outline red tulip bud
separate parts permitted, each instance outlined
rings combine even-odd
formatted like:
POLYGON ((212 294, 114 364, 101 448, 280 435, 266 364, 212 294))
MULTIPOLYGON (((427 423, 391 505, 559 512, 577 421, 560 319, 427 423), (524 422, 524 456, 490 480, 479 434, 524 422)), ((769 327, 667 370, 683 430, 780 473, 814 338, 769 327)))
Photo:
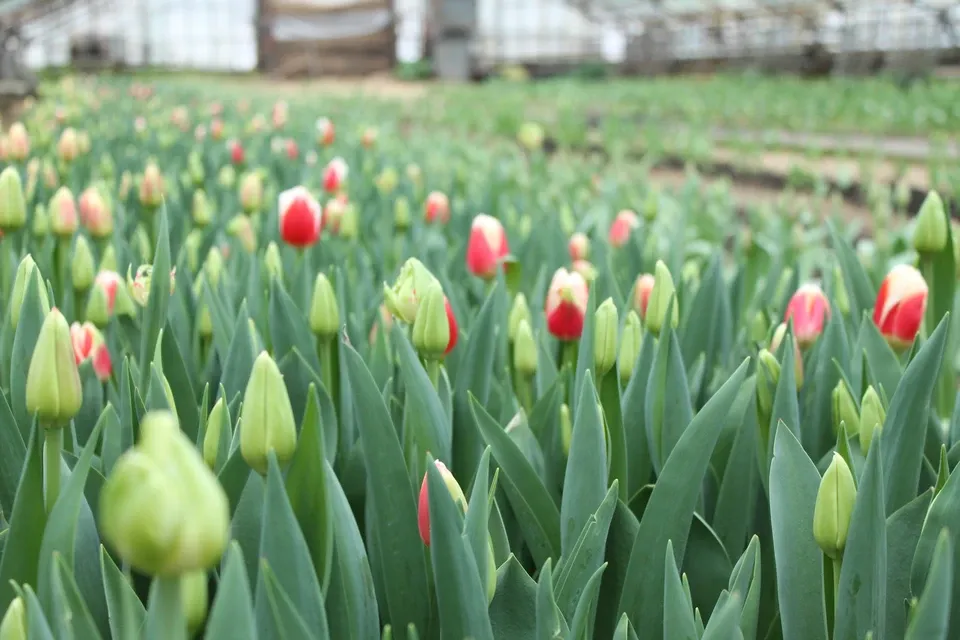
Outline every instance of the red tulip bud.
POLYGON ((791 298, 787 306, 784 318, 784 323, 792 320, 795 336, 801 348, 806 348, 813 344, 823 331, 826 318, 830 316, 830 309, 829 302, 821 288, 817 284, 809 283, 800 287, 791 298))
MULTIPOLYGON (((428 479, 425 472, 419 496, 418 517, 418 526, 421 538, 426 546, 430 546, 430 523, 429 506, 428 479)), ((467 508, 467 500, 458 482, 443 462, 436 460, 435 464, 441 475, 453 500, 466 514, 467 508)))
POLYGON ((499 220, 486 214, 479 214, 474 218, 467 247, 466 262, 468 270, 475 275, 488 280, 495 277, 499 264, 509 251, 506 235, 503 227, 499 220))
POLYGON ((287 243, 295 247, 305 247, 314 244, 320 236, 322 210, 316 200, 305 187, 298 186, 281 193, 279 197, 279 220, 281 237, 287 243))
POLYGON ((552 335, 563 341, 569 341, 579 339, 582 333, 589 293, 587 284, 582 275, 576 272, 569 272, 563 268, 559 268, 554 275, 547 296, 545 308, 548 329, 552 335))
POLYGON ((626 244, 629 239, 632 232, 639 224, 639 218, 635 212, 628 210, 622 210, 617 215, 609 230, 609 242, 611 246, 619 248, 626 244))
POLYGON ((928 286, 920 272, 911 265, 901 264, 892 268, 881 284, 875 305, 873 318, 882 335, 895 350, 903 350, 910 346, 920 329, 926 308, 928 295, 928 286))

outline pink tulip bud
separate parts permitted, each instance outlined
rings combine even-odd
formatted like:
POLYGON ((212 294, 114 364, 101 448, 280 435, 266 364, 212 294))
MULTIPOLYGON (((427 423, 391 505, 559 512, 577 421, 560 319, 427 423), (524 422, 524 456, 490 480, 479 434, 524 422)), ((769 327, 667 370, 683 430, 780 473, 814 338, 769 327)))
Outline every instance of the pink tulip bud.
POLYGON ((30 141, 29 136, 23 124, 19 122, 15 122, 11 127, 7 135, 9 147, 9 157, 13 160, 20 162, 24 161, 30 155, 30 141))
POLYGON ((78 218, 76 201, 71 191, 65 186, 59 188, 51 200, 48 211, 50 218, 50 229, 56 235, 65 237, 72 236, 78 228, 78 218))
POLYGON ((315 243, 320 236, 322 211, 316 200, 304 186, 298 186, 283 192, 279 196, 279 221, 281 238, 288 244, 295 247, 306 247, 315 243))
POLYGON ((140 184, 139 195, 141 203, 149 207, 157 207, 161 204, 164 190, 164 182, 159 167, 152 161, 146 165, 140 184))
POLYGON ((571 260, 575 261, 588 259, 589 255, 590 243, 588 238, 583 232, 576 232, 571 237, 568 244, 568 249, 570 254, 571 260))
POLYGON ((812 283, 808 283, 801 286, 791 298, 787 306, 784 318, 784 323, 792 320, 795 335, 800 347, 804 349, 812 345, 822 333, 826 319, 830 314, 830 308, 828 299, 820 287, 812 283))
MULTIPOLYGON (((430 546, 430 525, 429 502, 428 477, 425 472, 419 496, 418 515, 418 526, 421 538, 426 546, 430 546)), ((453 500, 462 510, 465 515, 467 511, 467 500, 459 484, 447 467, 440 460, 435 460, 435 464, 440 473, 453 500)))
POLYGON ((210 134, 213 139, 218 141, 223 138, 224 130, 224 124, 222 120, 218 118, 214 118, 211 122, 210 127, 210 134))
POLYGON ((74 321, 70 328, 70 334, 73 346, 76 363, 78 366, 87 359, 91 359, 94 371, 98 378, 102 381, 109 379, 112 373, 112 363, 108 349, 101 333, 93 324, 88 322, 83 324, 74 321))
POLYGON ((450 215, 449 201, 447 195, 438 191, 433 191, 427 197, 425 203, 425 219, 427 223, 432 223, 436 222, 445 223, 449 221, 450 215))
POLYGON ((650 296, 655 283, 655 277, 651 274, 641 274, 637 279, 634 291, 634 307, 641 319, 645 318, 650 296))
POLYGON ((245 155, 244 149, 238 140, 231 140, 228 145, 231 161, 234 165, 241 165, 244 163, 245 155))
POLYGON ((79 154, 79 148, 77 132, 72 127, 68 127, 62 133, 58 142, 57 148, 58 156, 63 162, 68 163, 76 159, 79 154))
POLYGON ((336 157, 330 161, 324 170, 323 179, 323 186, 325 191, 332 194, 338 193, 344 186, 348 173, 348 166, 342 157, 336 157))
POLYGON ((335 129, 333 124, 330 119, 323 117, 316 121, 316 127, 318 134, 318 143, 323 146, 328 146, 332 145, 335 139, 335 129))
POLYGON ((896 350, 904 350, 911 345, 920 329, 926 308, 928 296, 928 286, 920 272, 912 265, 902 264, 892 268, 883 281, 879 290, 874 310, 873 320, 888 343, 896 350))
POLYGON ((288 139, 285 146, 287 158, 291 160, 296 160, 299 156, 299 149, 296 141, 292 139, 288 139))
POLYGON ((584 319, 589 297, 588 285, 582 275, 576 272, 568 272, 565 268, 560 268, 554 273, 548 292, 545 307, 545 313, 547 320, 547 326, 550 333, 560 340, 567 341, 575 340, 580 338, 583 330, 584 319))
POLYGON ((79 199, 80 221, 93 237, 100 238, 110 236, 113 231, 113 220, 112 213, 100 190, 92 186, 84 190, 79 199))
POLYGON ((486 214, 479 214, 474 218, 467 247, 466 262, 468 270, 476 276, 489 280, 496 276, 497 270, 502 260, 509 252, 508 243, 504 229, 499 220, 486 214))
POLYGON ((327 201, 323 213, 321 228, 329 228, 332 233, 338 233, 341 221, 349 203, 346 197, 338 196, 327 201))
POLYGON ((627 243, 633 230, 639 226, 639 218, 635 212, 628 210, 622 210, 617 215, 609 230, 609 242, 611 246, 618 248, 623 246, 627 243))

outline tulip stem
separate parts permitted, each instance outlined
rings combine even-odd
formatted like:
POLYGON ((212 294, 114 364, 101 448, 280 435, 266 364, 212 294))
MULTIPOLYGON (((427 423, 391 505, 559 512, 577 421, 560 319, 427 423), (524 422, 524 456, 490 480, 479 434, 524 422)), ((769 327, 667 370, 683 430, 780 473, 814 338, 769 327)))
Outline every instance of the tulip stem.
POLYGON ((12 244, 6 240, 7 235, 0 235, 0 299, 8 300, 10 291, 10 258, 8 249, 8 245, 12 244))
POLYGON ((49 427, 44 429, 45 436, 44 455, 44 465, 46 477, 45 498, 47 513, 51 513, 59 494, 61 471, 61 453, 63 445, 63 429, 58 427, 49 427))
POLYGON ((440 364, 438 360, 430 359, 426 359, 425 362, 427 372, 432 383, 435 389, 439 390, 439 384, 440 364))
POLYGON ((335 395, 335 390, 333 386, 333 357, 332 340, 326 337, 319 337, 319 355, 321 362, 321 370, 322 382, 328 393, 336 404, 339 402, 338 395, 335 395))
POLYGON ((532 382, 530 378, 522 375, 517 372, 515 376, 515 389, 521 408, 529 415, 532 409, 533 402, 532 393, 532 382))
POLYGON ((833 583, 834 611, 836 611, 836 604, 840 598, 839 589, 840 577, 842 562, 842 555, 832 559, 833 567, 833 583))

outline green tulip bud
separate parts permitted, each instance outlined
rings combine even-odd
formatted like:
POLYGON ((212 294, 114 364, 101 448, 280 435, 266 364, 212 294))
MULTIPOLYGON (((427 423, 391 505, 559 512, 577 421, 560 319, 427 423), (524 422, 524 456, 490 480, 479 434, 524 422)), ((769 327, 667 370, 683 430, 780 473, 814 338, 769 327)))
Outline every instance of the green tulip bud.
POLYGON ((203 190, 198 190, 193 193, 192 208, 192 215, 194 223, 199 227, 204 227, 210 224, 212 220, 212 214, 211 207, 203 190))
POLYGON ((283 264, 278 245, 275 242, 271 241, 266 249, 263 260, 263 265, 267 276, 271 279, 283 280, 283 264))
POLYGON ((832 461, 821 481, 815 505, 813 520, 813 532, 815 540, 825 554, 834 559, 839 559, 842 555, 846 541, 857 492, 851 471, 843 457, 839 453, 834 453, 832 461))
POLYGON ((514 345, 513 362, 515 370, 522 376, 529 377, 536 373, 538 365, 538 348, 528 321, 525 319, 521 319, 517 328, 514 345))
POLYGON ((219 561, 229 539, 230 517, 228 500, 216 477, 205 465, 194 445, 181 430, 174 414, 167 410, 146 413, 140 424, 140 441, 117 460, 101 491, 99 523, 104 540, 113 547, 124 561, 143 573, 159 576, 180 576, 187 573, 207 570, 219 561))
POLYGON ((832 392, 832 413, 834 430, 835 434, 840 432, 841 424, 849 431, 859 426, 860 420, 857 408, 855 401, 845 383, 841 378, 832 392))
POLYGON ((646 313, 646 321, 647 329, 652 332, 655 336, 659 336, 660 331, 667 319, 668 304, 672 304, 670 323, 674 329, 679 325, 679 304, 675 297, 676 292, 674 283, 669 270, 662 261, 658 259, 655 269, 655 283, 650 295, 646 313))
POLYGON ((443 356, 451 340, 450 324, 447 314, 445 297, 438 281, 434 281, 429 286, 423 296, 415 317, 412 336, 413 345, 424 359, 437 360, 443 356))
POLYGON ((269 451, 274 451, 278 462, 282 464, 291 459, 296 449, 297 437, 295 421, 289 396, 279 369, 268 353, 264 351, 256 359, 244 394, 240 420, 240 447, 242 456, 249 466, 262 475, 266 475, 269 451))
POLYGON ((948 217, 942 200, 937 191, 931 190, 927 195, 917 215, 913 236, 913 247, 920 253, 935 253, 943 250, 947 243, 948 233, 948 217))
POLYGON ((433 274, 416 258, 410 258, 404 264, 396 281, 392 287, 384 285, 385 304, 389 312, 395 317, 408 324, 413 324, 420 305, 421 296, 427 291, 434 282, 438 282, 433 274))
POLYGON ((63 237, 70 237, 77 231, 78 225, 77 205, 72 191, 67 186, 61 186, 55 193, 48 206, 50 229, 55 235, 63 237))
POLYGON ((0 230, 6 233, 18 230, 26 224, 26 202, 22 182, 18 171, 14 166, 9 166, 0 173, 0 230))
POLYGON ((862 454, 866 455, 873 438, 881 431, 886 418, 886 414, 881 399, 872 385, 867 388, 862 398, 859 429, 859 437, 862 454))
POLYGON ((631 309, 628 313, 621 338, 618 365, 619 374, 622 382, 626 383, 631 377, 642 347, 643 336, 642 329, 642 322, 636 312, 631 309))
POLYGON ((47 315, 42 325, 28 369, 26 385, 26 408, 31 415, 36 414, 41 425, 47 428, 57 428, 65 426, 78 412, 84 399, 68 323, 59 310, 53 309, 47 315))
MULTIPOLYGON (((497 567, 494 555, 494 551, 492 543, 492 539, 488 533, 487 556, 487 568, 485 580, 488 605, 492 602, 496 592, 497 574, 497 567)), ((0 640, 4 640, 2 637, 0 640)))
POLYGON ((408 229, 411 223, 411 214, 409 202, 406 198, 401 196, 396 199, 394 205, 394 223, 396 231, 402 232, 408 229))
POLYGON ((219 185, 227 189, 232 188, 236 182, 236 169, 231 165, 225 165, 219 171, 217 180, 219 185))
POLYGON ((598 378, 606 374, 616 363, 617 351, 617 335, 619 322, 617 309, 611 297, 606 299, 595 311, 594 358, 595 373, 598 378))
POLYGON ((93 283, 96 269, 94 258, 90 245, 85 236, 79 234, 74 245, 74 249, 71 262, 71 276, 74 289, 81 292, 89 289, 93 283))
POLYGON ((754 315, 749 326, 749 336, 751 341, 756 342, 763 342, 768 334, 770 327, 770 323, 767 314, 762 311, 757 311, 754 315))
POLYGON ((229 410, 226 406, 222 397, 217 400, 207 418, 202 450, 204 460, 209 468, 215 469, 217 464, 221 437, 224 428, 231 429, 230 425, 229 410))
POLYGON ((204 291, 207 286, 206 277, 202 271, 198 276, 193 285, 192 291, 196 304, 196 324, 199 335, 204 338, 208 338, 212 336, 213 331, 212 326, 212 319, 204 291))
POLYGON ((37 204, 35 208, 32 223, 32 231, 35 236, 40 237, 46 236, 49 232, 49 217, 46 208, 43 204, 37 204))
POLYGON ((107 244, 103 251, 100 263, 100 271, 117 271, 117 263, 116 252, 113 244, 107 244))
POLYGON ((209 249, 206 259, 204 263, 204 272, 208 280, 214 288, 219 286, 220 279, 223 269, 223 257, 219 248, 214 246, 209 249))
POLYGON ((192 272, 196 272, 199 264, 199 253, 200 247, 203 241, 203 231, 199 229, 193 229, 187 235, 184 240, 183 247, 186 257, 188 269, 192 272))
POLYGON ((528 122, 522 125, 518 132, 518 140, 523 148, 529 151, 535 151, 541 148, 544 140, 545 134, 543 129, 538 123, 528 122))
POLYGON ((756 381, 756 401, 757 417, 759 425, 769 425, 771 418, 775 393, 779 380, 781 369, 780 364, 772 353, 766 349, 762 349, 757 356, 756 381))
POLYGON ((23 302, 29 280, 35 279, 42 306, 46 314, 50 309, 46 288, 39 270, 31 255, 27 254, 20 262, 16 273, 10 301, 10 316, 11 326, 15 329, 18 323, 23 302))
POLYGON ((340 317, 337 297, 329 280, 324 273, 319 273, 315 281, 309 317, 310 326, 313 333, 322 338, 330 338, 336 336, 340 327, 340 317))
POLYGON ((135 230, 132 238, 131 243, 136 249, 141 258, 141 263, 152 263, 152 247, 149 235, 143 225, 138 225, 135 230))
POLYGON ((194 636, 202 626, 206 618, 208 609, 208 580, 206 571, 196 571, 185 574, 181 579, 181 603, 190 636, 194 636))
POLYGON ((11 601, 0 625, 0 640, 28 640, 26 613, 25 606, 22 598, 18 596, 11 601))
POLYGON ((565 402, 560 409, 560 425, 561 445, 565 456, 569 455, 569 453, 572 437, 572 428, 573 428, 570 409, 565 402))
POLYGON ((344 208, 340 220, 338 232, 341 237, 348 240, 357 238, 358 232, 358 216, 356 206, 349 202, 344 208))
POLYGON ((529 324, 532 320, 527 301, 523 293, 517 293, 514 298, 512 306, 508 316, 508 337, 511 342, 516 342, 519 325, 521 321, 525 321, 529 324))

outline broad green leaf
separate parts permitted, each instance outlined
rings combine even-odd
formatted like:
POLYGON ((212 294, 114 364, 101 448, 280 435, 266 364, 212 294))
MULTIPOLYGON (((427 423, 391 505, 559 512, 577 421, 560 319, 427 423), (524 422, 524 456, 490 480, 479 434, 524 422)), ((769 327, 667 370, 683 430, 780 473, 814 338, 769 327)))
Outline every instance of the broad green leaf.
POLYGON ((0 510, 5 514, 12 514, 18 484, 26 457, 26 446, 11 409, 4 394, 0 391, 0 510))
POLYGON ((172 328, 168 322, 167 329, 161 332, 160 342, 158 346, 162 353, 163 371, 171 390, 177 410, 177 415, 181 429, 191 440, 195 441, 199 430, 200 417, 197 400, 194 394, 194 385, 187 367, 183 359, 181 348, 178 344, 172 328))
POLYGON ((38 598, 32 588, 29 584, 24 584, 22 588, 22 596, 25 604, 27 624, 27 637, 31 640, 54 640, 55 637, 46 617, 46 613, 43 609, 38 598))
POLYGON ((885 631, 891 637, 902 637, 905 633, 907 621, 904 603, 911 598, 910 582, 912 565, 925 518, 933 496, 932 490, 927 490, 919 496, 886 519, 887 563, 885 619, 885 631))
POLYGON ((645 407, 648 383, 656 349, 656 343, 650 332, 645 332, 640 352, 634 367, 632 376, 622 396, 622 417, 627 449, 628 482, 627 496, 632 496, 643 486, 649 482, 653 469, 645 419, 645 407))
POLYGON ((742 600, 742 606, 740 616, 740 628, 744 638, 756 638, 757 634, 762 584, 761 571, 760 539, 754 535, 744 553, 733 568, 728 585, 728 589, 730 593, 738 594, 742 600))
POLYGON ((386 591, 386 601, 380 604, 385 608, 380 614, 395 627, 403 628, 412 623, 419 629, 430 629, 429 592, 426 563, 418 530, 416 500, 409 479, 398 437, 386 406, 369 371, 357 351, 347 348, 347 372, 353 392, 362 449, 365 455, 370 491, 366 497, 378 519, 373 523, 380 534, 376 548, 378 557, 374 562, 379 566, 386 591))
POLYGON ((595 287, 590 287, 588 294, 588 302, 584 312, 584 318, 582 332, 577 349, 577 357, 573 382, 568 395, 571 415, 578 415, 578 404, 581 399, 580 391, 583 387, 584 380, 594 368, 594 335, 595 313, 597 304, 595 287))
POLYGON ((560 515, 561 527, 561 549, 564 556, 570 555, 588 521, 600 506, 607 488, 607 461, 604 424, 593 381, 593 376, 585 375, 581 389, 577 392, 580 396, 575 417, 569 455, 564 480, 560 515))
MULTIPOLYGON (((8 398, 23 440, 27 441, 30 436, 30 430, 33 418, 26 409, 26 382, 30 363, 45 315, 40 296, 37 278, 28 278, 19 319, 13 341, 9 377, 10 385, 8 398)), ((5 588, 6 580, 2 580, 5 588)))
POLYGON ((618 500, 614 512, 607 536, 605 559, 608 563, 601 586, 594 637, 599 638, 607 637, 613 630, 624 582, 627 578, 627 570, 630 556, 639 527, 639 522, 631 510, 622 500, 618 500))
POLYGON ((718 601, 716 609, 706 625, 701 640, 740 640, 744 638, 739 626, 741 599, 739 595, 723 592, 718 601))
POLYGON ((701 485, 719 434, 718 426, 726 420, 746 373, 748 363, 745 361, 692 420, 664 465, 643 516, 626 571, 627 577, 620 600, 620 612, 627 612, 633 623, 662 628, 664 578, 659 557, 665 552, 667 541, 672 539, 679 559, 684 556, 691 521, 699 498, 701 485))
POLYGON ((234 542, 228 547, 218 583, 218 589, 207 620, 205 636, 206 640, 254 640, 256 626, 249 582, 245 568, 242 553, 238 544, 234 542))
POLYGON ((147 640, 187 640, 187 622, 183 608, 182 597, 181 580, 179 576, 164 578, 160 577, 154 578, 151 584, 146 614, 142 631, 142 639, 147 640))
POLYGON ((950 603, 957 601, 950 596, 956 589, 953 583, 955 560, 950 530, 944 529, 939 533, 925 587, 912 613, 905 640, 946 640, 949 636, 951 609, 950 603))
POLYGON ((566 637, 569 632, 567 624, 557 605, 554 590, 552 566, 552 558, 548 558, 541 569, 537 588, 536 603, 536 639, 541 640, 560 640, 566 637))
MULTIPOLYGON (((263 582, 263 587, 269 608, 263 614, 269 616, 270 622, 265 624, 258 613, 257 619, 259 627, 269 623, 276 630, 275 634, 266 637, 276 637, 281 639, 292 638, 307 640, 325 640, 328 636, 325 627, 318 629, 310 626, 297 608, 292 596, 288 594, 266 560, 262 560, 258 574, 263 582)), ((260 633, 259 637, 263 638, 264 634, 260 633)))
POLYGON ((664 614, 663 637, 679 640, 699 640, 693 615, 688 598, 684 591, 673 548, 672 541, 667 541, 664 572, 664 614))
POLYGON ((462 535, 462 515, 452 499, 438 468, 432 463, 427 465, 427 475, 430 521, 430 546, 440 625, 444 635, 459 638, 472 638, 476 640, 493 639, 493 634, 487 609, 487 599, 480 571, 486 571, 486 567, 478 568, 473 555, 462 535))
POLYGON ((297 308, 296 304, 276 278, 270 283, 269 325, 273 352, 278 360, 295 348, 299 351, 313 371, 319 372, 321 368, 314 343, 314 339, 307 323, 306 316, 297 308))
POLYGON ((756 490, 759 485, 756 451, 757 415, 755 408, 755 376, 750 376, 745 382, 730 411, 728 423, 733 425, 736 430, 731 451, 724 469, 717 495, 712 524, 725 549, 732 554, 742 549, 746 541, 756 501, 756 490))
POLYGON ((695 511, 689 532, 685 554, 680 567, 689 586, 693 607, 699 610, 702 615, 709 617, 714 609, 719 594, 727 585, 733 569, 733 564, 721 541, 699 513, 695 511))
POLYGON ((474 478, 474 482, 467 505, 467 512, 465 516, 463 535, 473 555, 475 563, 478 568, 484 568, 481 578, 486 588, 488 577, 485 570, 488 565, 491 541, 489 531, 491 507, 494 502, 495 488, 490 486, 489 478, 490 460, 490 448, 487 447, 481 457, 474 478))
POLYGON ((682 355, 675 331, 668 324, 661 330, 646 392, 645 423, 654 470, 659 475, 665 462, 688 426, 693 416, 693 412, 682 355))
POLYGON ((570 634, 575 638, 583 638, 588 637, 594 625, 598 598, 603 573, 608 564, 604 562, 589 579, 580 594, 575 612, 570 625, 570 634))
POLYGON ((598 390, 606 432, 609 442, 609 472, 608 485, 617 480, 621 499, 627 499, 628 481, 628 455, 626 438, 623 425, 619 375, 616 365, 598 382, 600 386, 598 390))
POLYGON ((774 452, 778 429, 785 425, 799 440, 800 434, 800 416, 796 382, 794 349, 787 347, 794 338, 791 330, 780 348, 782 355, 780 375, 775 394, 769 424, 760 425, 759 445, 757 450, 761 457, 761 481, 764 487, 768 489, 771 470, 771 462, 774 452))
POLYGON ((847 638, 859 639, 872 630, 877 637, 885 637, 884 623, 885 619, 887 567, 886 556, 887 549, 885 507, 883 488, 882 451, 883 440, 872 442, 868 455, 866 466, 860 479, 856 501, 852 515, 839 578, 834 636, 838 639, 847 638))
POLYGON ((537 585, 514 556, 510 555, 497 571, 495 595, 489 606, 490 621, 494 639, 500 640, 512 640, 516 638, 534 638, 536 633, 536 616, 531 614, 536 610, 537 585))
MULTIPOLYGON (((807 376, 807 385, 812 388, 809 393, 810 404, 804 414, 804 424, 801 430, 803 446, 815 458, 822 456, 829 450, 834 440, 832 425, 832 393, 841 376, 834 362, 846 364, 850 358, 843 318, 838 309, 834 307, 822 335, 817 344, 818 355, 811 375, 807 376)), ((854 392, 858 405, 860 393, 854 392)))
POLYGON ((139 385, 141 389, 147 388, 151 369, 146 366, 155 350, 161 332, 167 321, 168 302, 170 297, 170 287, 169 274, 172 268, 170 249, 169 229, 166 204, 163 204, 157 213, 156 227, 156 245, 148 300, 142 316, 141 340, 138 364, 141 366, 139 385))
POLYGON ((541 568, 548 558, 561 556, 560 512, 530 464, 514 442, 478 402, 471 395, 471 403, 476 423, 483 437, 491 448, 496 461, 502 472, 501 481, 516 515, 525 540, 537 565, 541 568))
POLYGON ((623 614, 618 623, 613 635, 613 640, 638 640, 638 637, 631 624, 627 615, 623 614))
POLYGON ((870 372, 878 385, 878 391, 882 388, 887 397, 890 397, 898 386, 904 372, 899 360, 879 331, 871 317, 865 315, 862 320, 858 341, 858 345, 869 367, 870 372))
POLYGON ((887 514, 891 514, 915 497, 920 476, 926 430, 917 427, 925 422, 943 357, 949 326, 949 315, 941 323, 908 366, 890 402, 881 435, 884 441, 882 466, 885 481, 884 490, 887 514))
MULTIPOLYGON (((280 587, 292 597, 294 608, 318 637, 328 637, 327 624, 322 592, 307 542, 299 527, 295 514, 283 485, 283 478, 274 454, 269 454, 268 469, 263 511, 263 526, 260 538, 260 560, 269 565, 280 587)), ((259 576, 254 599, 258 635, 262 637, 282 637, 282 627, 276 626, 274 618, 266 614, 273 604, 269 596, 269 588, 266 583, 267 577, 261 572, 259 576)))
POLYGON ((51 565, 52 575, 51 579, 53 594, 53 625, 59 629, 59 638, 80 638, 94 640, 102 637, 92 616, 86 604, 71 570, 60 555, 55 552, 53 561, 51 565))
POLYGON ((781 425, 776 431, 773 459, 771 463, 769 496, 776 569, 778 600, 784 640, 826 640, 827 633, 821 589, 822 581, 821 559, 823 554, 812 535, 813 514, 821 477, 814 465, 791 430, 781 425))
MULTIPOLYGON (((718 364, 725 361, 729 349, 733 323, 727 291, 723 281, 721 257, 716 253, 711 258, 698 289, 689 307, 690 311, 688 320, 680 328, 680 341, 685 369, 691 368, 699 356, 704 355, 704 369, 708 376, 714 371, 718 364)), ((699 394, 696 404, 701 405, 708 396, 704 385, 699 394)))
POLYGON ((116 640, 139 640, 141 627, 146 617, 146 611, 130 583, 113 561, 105 548, 101 546, 100 551, 100 558, 101 570, 104 578, 105 592, 109 615, 110 629, 110 637, 116 640))
POLYGON ((875 300, 875 291, 855 252, 848 242, 840 236, 833 221, 828 221, 827 225, 829 230, 832 246, 841 268, 851 307, 851 316, 860 317, 862 313, 872 308, 875 300))

